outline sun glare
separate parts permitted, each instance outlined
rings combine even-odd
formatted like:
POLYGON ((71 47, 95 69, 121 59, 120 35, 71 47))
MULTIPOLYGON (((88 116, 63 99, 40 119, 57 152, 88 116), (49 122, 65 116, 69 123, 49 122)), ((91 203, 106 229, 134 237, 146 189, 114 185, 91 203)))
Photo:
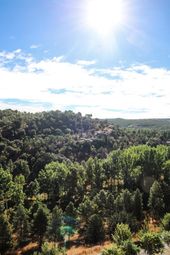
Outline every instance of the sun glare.
POLYGON ((97 32, 102 35, 106 35, 113 32, 114 31, 120 26, 123 21, 124 16, 123 13, 123 5, 122 0, 88 0, 87 7, 87 24, 97 32))

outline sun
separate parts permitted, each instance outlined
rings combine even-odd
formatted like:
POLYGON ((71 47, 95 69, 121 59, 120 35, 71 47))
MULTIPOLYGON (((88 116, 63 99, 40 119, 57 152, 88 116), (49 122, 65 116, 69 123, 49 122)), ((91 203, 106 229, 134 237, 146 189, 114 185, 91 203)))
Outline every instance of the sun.
POLYGON ((122 23, 124 18, 123 0, 88 0, 87 5, 87 22, 88 26, 92 28, 97 32, 102 35, 106 35, 111 33, 117 29, 122 23))

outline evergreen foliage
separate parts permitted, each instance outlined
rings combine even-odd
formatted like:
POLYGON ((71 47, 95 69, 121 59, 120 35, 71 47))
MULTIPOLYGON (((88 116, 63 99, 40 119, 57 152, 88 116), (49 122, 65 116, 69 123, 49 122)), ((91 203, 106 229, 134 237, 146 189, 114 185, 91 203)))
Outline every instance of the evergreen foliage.
POLYGON ((56 242, 57 241, 61 240, 61 238, 62 238, 60 229, 63 224, 63 213, 61 209, 59 207, 55 206, 52 211, 51 219, 50 220, 48 230, 49 239, 50 239, 56 242))
POLYGON ((33 255, 66 255, 66 253, 64 249, 62 249, 58 248, 55 244, 52 248, 48 243, 45 243, 42 245, 41 252, 34 252, 33 255))
POLYGON ((152 186, 150 190, 149 199, 148 204, 150 209, 154 216, 159 218, 159 217, 163 215, 164 210, 165 206, 164 201, 164 196, 162 191, 161 186, 158 181, 155 181, 152 186))
POLYGON ((130 240, 125 240, 127 241, 123 242, 122 246, 121 246, 123 251, 125 254, 126 255, 137 255, 139 253, 140 249, 135 243, 134 245, 134 242, 130 240))
POLYGON ((39 239, 40 247, 42 244, 43 238, 47 230, 48 224, 48 212, 46 208, 42 207, 40 207, 37 211, 34 216, 33 223, 33 227, 34 233, 39 239))
POLYGON ((166 213, 163 218, 162 221, 162 225, 164 229, 164 230, 169 231, 170 231, 170 213, 166 213))
POLYGON ((19 241, 24 241, 28 238, 30 231, 30 225, 28 212, 26 208, 21 204, 19 204, 16 209, 14 217, 14 225, 15 229, 17 232, 19 241))
POLYGON ((161 253, 163 250, 164 246, 162 240, 160 236, 160 234, 156 233, 147 232, 145 233, 144 234, 141 239, 141 243, 142 247, 149 255, 153 255, 159 253, 161 253))
POLYGON ((91 216, 88 223, 86 231, 86 240, 90 243, 95 243, 100 242, 104 240, 104 229, 102 220, 100 216, 96 214, 95 214, 91 216))
POLYGON ((112 247, 105 249, 102 251, 102 255, 125 255, 124 251, 119 247, 116 245, 112 245, 112 247))
POLYGON ((129 226, 126 224, 120 223, 122 224, 117 224, 113 237, 113 239, 116 243, 118 245, 122 245, 125 241, 130 240, 132 236, 129 226))
POLYGON ((4 214, 0 214, 0 251, 3 255, 9 248, 11 248, 13 243, 12 234, 12 228, 6 215, 4 214))
POLYGON ((138 220, 141 220, 143 216, 143 202, 142 195, 139 189, 138 189, 134 192, 134 196, 133 209, 134 214, 138 220))
MULTIPOLYGON (((110 237, 114 233, 119 247, 112 249, 111 254, 130 252, 135 254, 135 245, 131 239, 131 231, 135 232, 144 224, 145 216, 157 218, 158 222, 165 213, 162 222, 165 230, 169 230, 169 217, 166 213, 169 213, 170 187, 170 149, 169 144, 170 132, 161 130, 131 128, 123 129, 110 123, 106 120, 93 119, 89 114, 83 117, 80 113, 53 111, 33 114, 9 110, 0 111, 0 218, 2 223, 0 227, 1 241, 4 237, 3 249, 7 250, 12 245, 12 233, 16 239, 16 244, 25 241, 38 240, 41 246, 42 240, 58 242, 61 238, 62 232, 74 234, 77 230, 81 238, 92 243, 96 243, 110 237)), ((169 235, 165 232, 166 241, 169 235)))

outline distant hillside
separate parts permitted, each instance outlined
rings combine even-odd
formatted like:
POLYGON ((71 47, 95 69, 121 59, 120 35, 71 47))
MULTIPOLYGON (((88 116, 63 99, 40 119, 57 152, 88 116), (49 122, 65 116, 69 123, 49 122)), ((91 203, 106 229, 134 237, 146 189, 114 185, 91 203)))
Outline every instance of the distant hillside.
MULTIPOLYGON (((155 127, 157 122, 147 125, 147 120, 133 121, 120 119, 107 121, 105 120, 93 119, 91 115, 82 116, 81 113, 74 113, 71 111, 64 111, 66 112, 57 111, 43 112, 34 114, 30 113, 8 110, 0 111, 0 166, 7 168, 9 161, 14 163, 16 161, 20 159, 25 159, 35 175, 48 163, 52 161, 58 161, 69 160, 81 162, 82 160, 86 160, 91 157, 105 158, 110 151, 120 149, 126 148, 133 145, 146 144, 152 146, 156 146, 160 144, 169 144, 170 138, 170 129, 164 130, 157 129, 156 132, 152 127, 155 127), (137 126, 137 129, 129 128, 130 129, 119 128, 118 125, 121 127, 137 126), (146 129, 140 129, 140 127, 151 127, 146 129)), ((158 127, 165 127, 167 122, 170 126, 170 122, 164 121, 156 127, 158 127)))
POLYGON ((112 124, 117 125, 123 128, 143 128, 158 129, 165 130, 170 129, 170 120, 169 118, 165 119, 125 119, 118 118, 114 119, 109 119, 108 122, 112 124))

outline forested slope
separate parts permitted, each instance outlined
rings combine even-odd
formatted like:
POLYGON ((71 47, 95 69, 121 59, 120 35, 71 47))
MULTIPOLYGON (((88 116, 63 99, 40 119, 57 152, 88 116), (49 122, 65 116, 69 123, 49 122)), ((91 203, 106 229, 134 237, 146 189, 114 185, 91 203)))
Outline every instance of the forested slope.
POLYGON ((170 130, 170 119, 124 119, 119 118, 115 119, 108 119, 108 122, 115 125, 119 125, 121 127, 126 128, 130 127, 131 128, 145 128, 165 130, 170 130))
POLYGON ((166 131, 156 131, 151 129, 137 130, 132 129, 126 130, 114 125, 108 124, 108 122, 97 119, 92 119, 90 115, 83 116, 79 113, 75 114, 70 111, 63 112, 57 111, 45 112, 33 114, 29 113, 22 113, 17 111, 5 110, 0 112, 0 164, 5 167, 9 164, 15 163, 16 164, 18 160, 25 160, 31 169, 31 172, 36 176, 38 171, 48 163, 52 161, 60 161, 71 159, 69 160, 81 162, 83 160, 87 160, 90 156, 94 157, 105 158, 110 151, 114 149, 121 149, 126 148, 132 145, 145 144, 153 146, 160 144, 166 144, 170 138, 170 132, 166 131))
MULTIPOLYGON (((9 110, 0 111, 0 238, 0 250, 2 254, 9 249, 15 249, 16 245, 33 240, 37 240, 41 247, 42 241, 62 241, 65 235, 73 235, 75 230, 79 235, 79 241, 85 243, 94 243, 111 238, 120 226, 116 224, 126 224, 127 232, 137 233, 142 229, 147 229, 147 222, 151 217, 159 224, 162 217, 170 211, 170 162, 169 131, 161 131, 150 129, 122 129, 105 121, 93 118, 89 115, 83 116, 79 113, 75 114, 70 111, 63 112, 55 111, 32 114, 9 110)), ((141 238, 140 242, 141 248, 144 243, 141 238)))

